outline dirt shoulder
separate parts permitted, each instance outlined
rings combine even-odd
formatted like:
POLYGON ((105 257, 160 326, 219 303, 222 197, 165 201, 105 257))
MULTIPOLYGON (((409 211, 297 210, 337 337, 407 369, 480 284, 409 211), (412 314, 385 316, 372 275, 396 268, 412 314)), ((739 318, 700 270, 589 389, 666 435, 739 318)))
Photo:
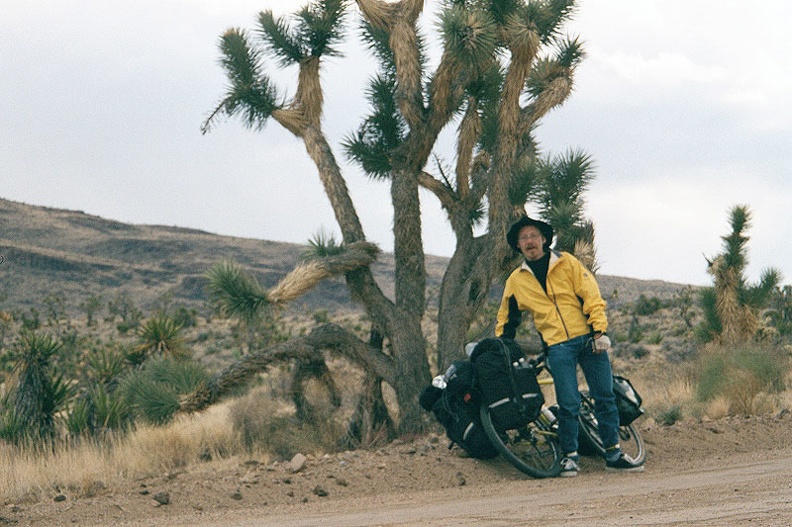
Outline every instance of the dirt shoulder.
POLYGON ((542 525, 643 525, 700 524, 737 525, 750 521, 755 525, 792 525, 792 416, 788 413, 773 417, 731 418, 708 422, 687 420, 666 428, 647 422, 639 425, 649 451, 646 473, 618 475, 605 473, 601 459, 584 458, 579 478, 536 480, 528 478, 502 460, 478 461, 460 456, 456 449, 448 451, 446 439, 433 435, 371 451, 358 451, 308 458, 296 473, 288 463, 264 464, 252 459, 208 463, 110 488, 98 488, 94 497, 75 499, 58 492, 36 503, 8 503, 0 513, 0 525, 154 525, 277 525, 281 526, 324 525, 527 525, 541 517, 542 525))

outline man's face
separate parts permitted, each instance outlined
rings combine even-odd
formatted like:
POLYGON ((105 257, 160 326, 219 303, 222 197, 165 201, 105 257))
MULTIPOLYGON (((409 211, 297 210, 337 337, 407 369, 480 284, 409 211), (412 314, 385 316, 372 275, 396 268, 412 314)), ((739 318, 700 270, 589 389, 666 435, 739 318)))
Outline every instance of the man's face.
POLYGON ((531 225, 521 228, 518 236, 518 247, 527 260, 532 261, 540 259, 544 254, 544 245, 546 241, 537 227, 531 225))

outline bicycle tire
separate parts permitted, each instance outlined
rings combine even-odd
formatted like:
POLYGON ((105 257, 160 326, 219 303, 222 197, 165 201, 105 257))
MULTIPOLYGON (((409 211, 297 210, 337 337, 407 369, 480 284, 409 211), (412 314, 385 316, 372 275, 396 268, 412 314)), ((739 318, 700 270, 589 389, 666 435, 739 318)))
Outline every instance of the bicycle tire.
POLYGON ((481 404, 480 409, 481 420, 485 432, 490 441, 502 456, 520 471, 534 478, 556 477, 559 473, 561 456, 556 434, 546 425, 538 419, 518 429, 508 430, 500 432, 495 429, 487 404, 481 404))
MULTIPOLYGON (((579 416, 579 452, 584 453, 592 453, 604 457, 606 452, 599 435, 597 419, 594 414, 594 401, 586 391, 581 391, 581 404, 579 416)), ((646 456, 646 449, 642 438, 636 428, 632 424, 625 426, 620 426, 618 431, 619 437, 619 443, 622 451, 637 463, 644 463, 646 456)))

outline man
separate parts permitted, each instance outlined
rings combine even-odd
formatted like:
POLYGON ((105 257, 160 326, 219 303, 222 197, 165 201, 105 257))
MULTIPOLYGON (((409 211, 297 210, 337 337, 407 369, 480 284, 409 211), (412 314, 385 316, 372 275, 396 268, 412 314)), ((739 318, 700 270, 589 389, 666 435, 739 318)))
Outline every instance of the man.
POLYGON ((554 234, 552 227, 547 223, 524 216, 508 229, 507 240, 510 246, 526 259, 507 279, 501 304, 497 315, 496 336, 513 339, 521 319, 521 311, 532 312, 534 324, 547 350, 547 363, 553 377, 558 407, 558 432, 560 446, 564 455, 561 465, 561 476, 576 476, 579 470, 578 459, 578 417, 580 402, 576 367, 580 365, 595 403, 595 412, 599 425, 599 434, 606 448, 606 471, 634 472, 643 471, 644 466, 636 463, 621 451, 618 441, 619 418, 612 386, 612 371, 607 351, 611 345, 607 332, 606 303, 601 297, 595 277, 571 254, 549 249, 554 234))

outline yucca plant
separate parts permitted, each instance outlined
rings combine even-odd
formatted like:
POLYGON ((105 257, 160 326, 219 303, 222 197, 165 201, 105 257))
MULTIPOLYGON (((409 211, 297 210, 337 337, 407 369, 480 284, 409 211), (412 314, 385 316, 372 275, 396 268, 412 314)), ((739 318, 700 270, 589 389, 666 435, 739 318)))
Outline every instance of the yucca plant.
POLYGON ((92 415, 92 406, 88 398, 83 397, 75 400, 67 412, 65 420, 66 430, 71 438, 77 438, 92 435, 93 431, 91 413, 92 415))
POLYGON ((127 368, 124 355, 112 349, 101 347, 90 352, 86 358, 85 375, 87 379, 91 384, 106 385, 113 383, 127 368))
POLYGON ((124 353, 114 347, 101 346, 93 349, 86 356, 80 382, 80 394, 71 405, 66 415, 66 427, 71 438, 88 437, 103 437, 107 432, 126 431, 132 424, 132 413, 128 404, 120 395, 117 389, 118 382, 129 366, 124 353))
POLYGON ((15 350, 16 358, 11 388, 4 399, 4 413, 2 433, 5 438, 15 442, 29 439, 35 442, 47 442, 56 438, 56 426, 57 416, 66 406, 73 394, 73 388, 61 373, 55 371, 53 362, 61 348, 61 344, 54 336, 26 331, 22 333, 15 350))
POLYGON ((134 423, 131 407, 121 396, 118 391, 109 391, 103 386, 93 386, 72 404, 65 418, 67 430, 71 438, 80 438, 84 437, 103 438, 107 433, 128 431, 134 423))
POLYGON ((160 312, 150 319, 137 330, 138 343, 127 357, 133 363, 140 364, 150 355, 155 354, 183 358, 187 355, 184 339, 181 335, 182 325, 166 313, 160 312))

